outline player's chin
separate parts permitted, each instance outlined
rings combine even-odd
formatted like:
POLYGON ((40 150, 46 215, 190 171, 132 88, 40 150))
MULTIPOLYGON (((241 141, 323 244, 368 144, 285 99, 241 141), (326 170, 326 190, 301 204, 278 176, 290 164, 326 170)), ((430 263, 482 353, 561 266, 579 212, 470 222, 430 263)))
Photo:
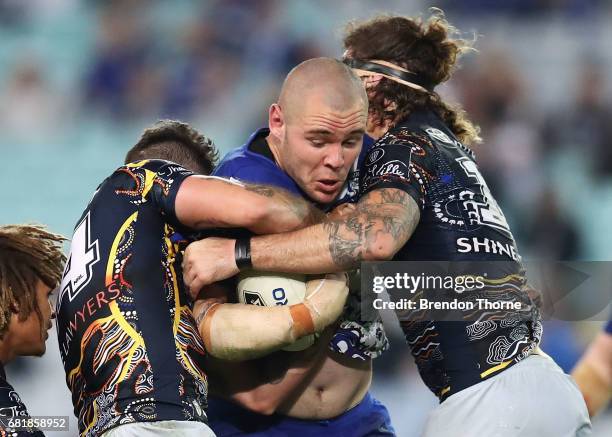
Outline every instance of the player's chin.
POLYGON ((48 331, 44 331, 43 337, 39 343, 40 344, 37 344, 35 352, 31 355, 40 356, 41 356, 45 354, 46 350, 46 341, 48 340, 49 336, 49 335, 48 331))
POLYGON ((26 355, 40 357, 44 355, 46 352, 46 345, 44 342, 40 345, 38 345, 30 351, 31 352, 26 355))
POLYGON ((323 184, 317 184, 317 186, 309 195, 312 199, 319 203, 325 204, 332 203, 339 195, 341 191, 342 185, 340 184, 336 184, 333 186, 326 186, 323 184))
POLYGON ((328 204, 333 202, 338 196, 340 192, 339 190, 332 193, 326 192, 317 191, 312 195, 310 197, 317 202, 323 204, 328 204))

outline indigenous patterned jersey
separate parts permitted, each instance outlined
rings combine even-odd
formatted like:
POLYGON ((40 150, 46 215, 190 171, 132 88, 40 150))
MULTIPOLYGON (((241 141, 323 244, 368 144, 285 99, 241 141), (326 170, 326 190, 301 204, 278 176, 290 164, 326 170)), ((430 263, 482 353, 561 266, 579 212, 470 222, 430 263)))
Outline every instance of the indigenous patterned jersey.
MULTIPOLYGON (((236 179, 246 182, 271 185, 285 189, 293 194, 307 198, 306 194, 301 190, 294 180, 275 163, 274 157, 265 139, 269 133, 269 129, 260 129, 251 136, 246 144, 226 155, 215 171, 213 175, 236 179)), ((388 348, 388 341, 381 322, 360 322, 360 293, 352 292, 348 298, 344 318, 330 343, 330 348, 335 351, 357 359, 375 358, 388 348)), ((339 203, 351 201, 357 196, 357 164, 363 160, 366 154, 363 149, 348 179, 347 185, 341 195, 339 203)))
POLYGON ((169 420, 207 421, 204 411, 206 405, 207 383, 203 369, 204 347, 195 324, 182 283, 180 239, 190 231, 183 228, 175 216, 174 203, 180 184, 192 173, 173 163, 159 160, 146 160, 121 167, 102 183, 75 228, 70 254, 63 277, 57 309, 57 325, 60 350, 82 436, 96 436, 113 427, 124 423, 169 420))
POLYGON ((461 314, 457 322, 403 321, 402 327, 424 382, 442 400, 454 393, 491 376, 528 356, 538 345, 542 330, 539 312, 528 293, 519 254, 505 218, 489 190, 477 167, 472 152, 459 142, 439 118, 431 112, 421 112, 414 114, 381 137, 368 153, 360 177, 361 195, 379 188, 395 188, 406 191, 420 207, 420 220, 415 232, 393 259, 404 261, 467 261, 476 263, 484 261, 505 261, 498 263, 490 263, 489 275, 485 280, 486 294, 471 293, 464 295, 465 299, 485 298, 497 302, 521 302, 520 314, 505 311, 485 310, 475 316, 472 309, 461 314))
POLYGON ((30 417, 25 405, 21 401, 20 397, 11 385, 6 380, 4 368, 0 363, 0 437, 44 437, 44 434, 39 430, 35 428, 28 428, 21 426, 21 423, 14 422, 14 418, 23 419, 30 417))

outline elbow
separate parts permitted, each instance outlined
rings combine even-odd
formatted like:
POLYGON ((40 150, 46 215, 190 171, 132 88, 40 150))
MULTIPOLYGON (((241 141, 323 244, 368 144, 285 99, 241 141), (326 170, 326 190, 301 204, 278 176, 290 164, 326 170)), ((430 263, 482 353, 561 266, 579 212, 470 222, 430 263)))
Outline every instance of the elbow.
POLYGON ((384 261, 391 260, 395 255, 399 249, 393 241, 389 237, 384 239, 376 239, 368 244, 364 253, 363 260, 366 261, 384 261))

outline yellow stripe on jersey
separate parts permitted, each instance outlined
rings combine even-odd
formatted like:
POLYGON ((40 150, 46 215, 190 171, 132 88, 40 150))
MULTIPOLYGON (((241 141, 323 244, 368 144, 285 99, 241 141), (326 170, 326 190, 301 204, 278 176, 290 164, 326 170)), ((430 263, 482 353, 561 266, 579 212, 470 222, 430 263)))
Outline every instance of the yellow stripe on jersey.
POLYGON ((172 285, 174 297, 175 313, 174 311, 173 330, 174 336, 176 337, 180 320, 180 312, 181 306, 179 293, 179 289, 176 278, 176 273, 174 267, 174 259, 176 255, 173 244, 169 237, 170 230, 167 224, 165 226, 165 235, 164 239, 167 250, 167 260, 168 266, 170 270, 170 275, 172 279, 172 285))
POLYGON ((525 278, 521 275, 517 274, 510 274, 512 275, 507 275, 501 278, 496 279, 492 278, 487 278, 483 281, 487 284, 503 284, 507 282, 514 281, 521 281, 525 278))
POLYGON ((131 168, 139 168, 151 160, 147 159, 146 160, 142 160, 131 163, 126 164, 126 167, 131 168))
MULTIPOLYGON (((165 243, 167 248, 168 258, 167 260, 170 271, 174 296, 174 302, 175 308, 173 324, 173 331, 174 337, 176 340, 181 319, 181 315, 183 311, 189 310, 189 307, 181 304, 176 272, 174 268, 174 260, 171 258, 175 258, 177 254, 173 244, 169 238, 170 230, 167 224, 165 226, 165 243)), ((193 376, 199 379, 203 377, 202 372, 195 368, 192 364, 190 359, 177 341, 176 346, 182 358, 182 361, 193 376)))
MULTIPOLYGON (((145 177, 144 186, 142 192, 142 198, 144 199, 153 186, 155 180, 158 174, 147 169, 144 169, 145 173, 145 177)), ((126 167, 131 168, 140 168, 151 160, 142 160, 133 163, 127 164, 126 167)))
POLYGON ((508 365, 512 363, 513 360, 510 360, 503 362, 500 364, 491 368, 480 374, 481 378, 485 378, 491 374, 501 370, 508 366, 508 365))
POLYGON ((98 406, 94 401, 93 408, 94 412, 94 416, 92 420, 81 434, 79 434, 83 436, 86 435, 97 422, 98 420, 98 406))
POLYGON ((113 266, 117 256, 117 250, 120 242, 123 235, 131 224, 137 219, 138 213, 139 212, 135 212, 126 220, 120 228, 116 235, 111 247, 108 259, 106 271, 105 284, 108 287, 113 281, 113 266))
POLYGON ((116 301, 112 301, 109 303, 109 307, 115 319, 120 326, 135 342, 137 346, 144 346, 144 342, 142 338, 138 332, 127 322, 121 313, 116 301))
POLYGON ((145 169, 145 181, 142 193, 142 195, 143 201, 153 186, 155 180, 158 174, 149 170, 145 169))

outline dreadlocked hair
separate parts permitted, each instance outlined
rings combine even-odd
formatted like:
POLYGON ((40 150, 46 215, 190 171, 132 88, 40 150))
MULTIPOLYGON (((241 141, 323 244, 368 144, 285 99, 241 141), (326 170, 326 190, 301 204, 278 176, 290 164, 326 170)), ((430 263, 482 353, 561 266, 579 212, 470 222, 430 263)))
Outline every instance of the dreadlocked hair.
POLYGON ((9 326, 11 315, 17 307, 19 320, 25 320, 34 310, 42 321, 42 315, 36 299, 36 285, 39 279, 50 288, 55 288, 60 283, 66 258, 61 249, 62 242, 66 240, 63 236, 49 232, 43 226, 35 225, 8 225, 0 227, 0 338, 2 338, 9 326))
MULTIPOLYGON (((434 86, 446 81, 451 77, 459 57, 466 52, 472 50, 472 41, 452 37, 458 32, 445 19, 441 10, 435 8, 432 15, 427 21, 399 16, 382 15, 363 22, 352 22, 347 26, 343 43, 352 58, 362 60, 382 60, 393 63, 421 76, 434 86)), ((436 92, 415 89, 383 77, 369 95, 369 113, 380 126, 389 121, 392 127, 418 109, 429 109, 438 115, 448 126, 461 142, 467 145, 480 142, 479 128, 470 121, 459 105, 452 105, 444 102, 436 92)))

